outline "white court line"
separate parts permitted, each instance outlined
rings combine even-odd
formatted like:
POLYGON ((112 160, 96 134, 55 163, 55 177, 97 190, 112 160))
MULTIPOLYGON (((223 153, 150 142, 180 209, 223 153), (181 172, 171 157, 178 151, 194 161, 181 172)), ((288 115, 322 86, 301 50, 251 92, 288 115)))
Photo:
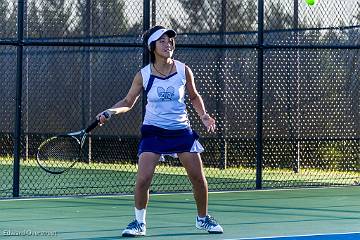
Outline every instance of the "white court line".
MULTIPOLYGON (((83 195, 55 196, 36 197, 10 198, 0 198, 0 202, 5 201, 23 201, 40 200, 63 199, 79 199, 83 198, 85 199, 90 198, 88 199, 97 198, 108 198, 129 197, 133 197, 133 194, 115 194, 103 195, 83 195)), ((209 194, 223 194, 230 193, 253 192, 274 192, 287 191, 310 190, 308 191, 317 190, 337 189, 344 188, 350 188, 353 186, 336 186, 332 187, 313 187, 309 188, 303 187, 304 188, 299 188, 267 189, 263 189, 255 190, 257 189, 245 190, 223 191, 209 191, 209 194)), ((191 192, 179 192, 181 193, 174 192, 169 193, 152 193, 149 195, 158 196, 162 196, 181 195, 185 195, 194 194, 191 192)))
POLYGON ((287 238, 304 237, 309 237, 324 236, 328 236, 345 235, 360 234, 360 232, 347 232, 343 233, 335 233, 317 234, 300 235, 296 235, 280 236, 263 237, 247 238, 241 238, 223 239, 224 240, 259 240, 266 239, 283 238, 287 238))

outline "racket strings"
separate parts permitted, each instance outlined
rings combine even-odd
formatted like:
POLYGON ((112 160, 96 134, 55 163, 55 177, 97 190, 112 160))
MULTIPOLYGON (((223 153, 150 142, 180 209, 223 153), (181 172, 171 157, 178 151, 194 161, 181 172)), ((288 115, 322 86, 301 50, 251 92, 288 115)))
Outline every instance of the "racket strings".
POLYGON ((79 160, 80 156, 80 146, 78 141, 76 138, 69 136, 65 136, 63 137, 56 137, 51 139, 40 146, 38 152, 38 160, 41 166, 49 170, 54 171, 63 171, 63 170, 71 167, 75 162, 79 160))

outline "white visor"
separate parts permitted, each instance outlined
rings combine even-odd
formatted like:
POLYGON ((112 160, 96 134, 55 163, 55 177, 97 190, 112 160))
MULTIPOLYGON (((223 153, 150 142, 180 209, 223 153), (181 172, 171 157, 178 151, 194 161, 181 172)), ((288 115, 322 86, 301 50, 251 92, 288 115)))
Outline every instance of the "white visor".
POLYGON ((168 33, 169 37, 174 37, 176 36, 176 32, 175 31, 171 29, 167 29, 163 28, 164 29, 160 29, 154 32, 149 38, 147 42, 148 46, 150 46, 151 42, 157 41, 163 34, 168 33))

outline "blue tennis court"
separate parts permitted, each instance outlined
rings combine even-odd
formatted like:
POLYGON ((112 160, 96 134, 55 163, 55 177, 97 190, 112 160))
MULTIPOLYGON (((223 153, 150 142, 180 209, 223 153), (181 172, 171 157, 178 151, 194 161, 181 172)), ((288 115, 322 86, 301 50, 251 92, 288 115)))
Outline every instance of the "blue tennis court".
MULTIPOLYGON (((351 240, 360 239, 360 202, 360 187, 343 187, 341 188, 327 188, 260 191, 221 192, 209 194, 209 213, 214 216, 224 228, 224 234, 214 234, 210 235, 206 232, 197 230, 194 225, 196 210, 192 193, 174 194, 152 194, 147 217, 147 235, 144 239, 177 239, 181 240, 192 239, 249 240, 271 239, 282 240, 351 240)), ((47 239, 77 240, 82 239, 100 240, 121 238, 121 231, 133 217, 133 196, 97 196, 95 197, 56 198, 42 198, 15 200, 1 200, 0 239, 20 239, 47 239)))
MULTIPOLYGON (((262 238, 241 238, 237 240, 264 240, 268 239, 275 240, 341 240, 356 240, 360 239, 360 232, 355 232, 353 233, 344 233, 338 234, 332 233, 334 234, 315 235, 297 236, 278 236, 262 238)), ((228 240, 236 240, 234 239, 225 239, 228 240)))

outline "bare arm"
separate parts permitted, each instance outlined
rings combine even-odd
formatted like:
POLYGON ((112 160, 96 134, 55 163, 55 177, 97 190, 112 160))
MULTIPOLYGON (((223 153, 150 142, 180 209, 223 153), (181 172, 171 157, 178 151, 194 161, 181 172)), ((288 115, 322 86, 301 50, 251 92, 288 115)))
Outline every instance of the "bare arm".
POLYGON ((206 127, 208 131, 214 131, 215 129, 215 120, 208 114, 207 114, 203 100, 201 96, 198 92, 195 85, 194 78, 193 74, 191 70, 187 65, 185 69, 186 75, 186 85, 191 103, 198 115, 201 119, 203 123, 206 127))
POLYGON ((135 76, 131 86, 125 98, 124 98, 115 104, 110 108, 98 114, 97 116, 100 120, 101 124, 103 124, 106 120, 106 119, 103 114, 105 111, 109 113, 110 115, 124 113, 132 109, 136 102, 139 97, 143 87, 142 84, 142 77, 140 72, 138 72, 135 76))

